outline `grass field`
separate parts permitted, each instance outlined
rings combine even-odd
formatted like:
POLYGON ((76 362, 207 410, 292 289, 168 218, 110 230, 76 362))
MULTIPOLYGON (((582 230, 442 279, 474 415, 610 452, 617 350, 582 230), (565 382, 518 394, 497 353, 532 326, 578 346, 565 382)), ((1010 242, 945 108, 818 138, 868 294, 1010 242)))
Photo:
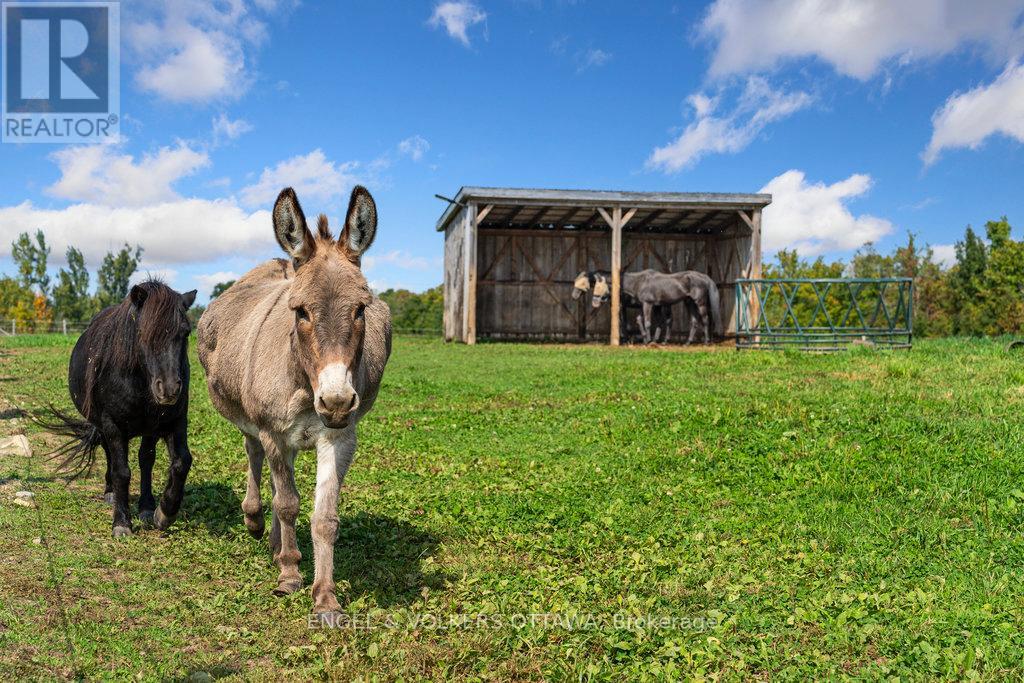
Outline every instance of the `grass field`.
MULTIPOLYGON (((143 531, 128 539, 112 539, 99 476, 68 485, 50 477, 42 459, 11 456, 0 461, 0 677, 187 678, 197 672, 241 678, 487 679, 735 678, 875 677, 1004 679, 1024 677, 1024 360, 993 341, 928 341, 907 353, 858 350, 835 356, 489 344, 470 347, 402 337, 395 348, 375 410, 360 424, 361 445, 343 491, 335 570, 352 620, 341 629, 310 630, 308 590, 283 599, 270 595, 277 576, 266 543, 247 536, 239 507, 246 475, 241 436, 211 408, 194 356, 190 440, 195 459, 182 515, 169 532, 143 531), (35 491, 38 510, 13 505, 15 490, 35 491)), ((50 400, 69 407, 65 375, 71 342, 60 337, 26 337, 3 341, 0 372, 4 435, 27 428, 11 406, 31 410, 50 400)), ((315 461, 305 453, 296 467, 304 505, 298 530, 306 585, 313 581, 308 522, 315 461)), ((27 427, 37 452, 49 443, 45 435, 27 427)))

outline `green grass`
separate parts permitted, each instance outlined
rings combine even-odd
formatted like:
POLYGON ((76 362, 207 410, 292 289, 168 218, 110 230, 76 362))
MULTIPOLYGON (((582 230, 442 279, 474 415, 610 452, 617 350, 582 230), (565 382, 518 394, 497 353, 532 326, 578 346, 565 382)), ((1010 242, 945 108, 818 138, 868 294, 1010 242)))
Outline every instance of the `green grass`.
MULTIPOLYGON (((195 459, 182 515, 171 530, 113 540, 99 476, 67 486, 51 478, 43 460, 5 456, 0 465, 0 678, 51 677, 174 679, 200 672, 249 679, 310 678, 418 679, 661 678, 1021 678, 1024 672, 1024 358, 995 341, 922 341, 909 353, 857 350, 827 357, 788 353, 707 353, 511 344, 447 345, 432 339, 398 338, 376 408, 360 425, 360 448, 343 491, 335 573, 353 619, 374 629, 308 630, 309 592, 273 598, 276 575, 266 544, 246 535, 240 508, 246 469, 241 437, 210 405, 198 362, 194 360, 190 440, 195 459), (615 614, 695 620, 662 628, 629 628, 614 622, 615 614), (597 629, 522 623, 516 614, 572 615, 597 629), (13 506, 13 492, 25 486, 36 492, 39 510, 13 506), (488 618, 457 627, 458 618, 488 618)), ((0 360, 0 396, 28 410, 51 400, 68 407, 65 372, 71 342, 56 336, 5 341, 0 360)), ((304 504, 299 529, 306 586, 313 580, 308 525, 315 460, 303 453, 296 468, 304 504)), ((28 427, 31 442, 41 451, 48 437, 28 427)), ((14 434, 25 422, 7 418, 0 430, 14 434)))

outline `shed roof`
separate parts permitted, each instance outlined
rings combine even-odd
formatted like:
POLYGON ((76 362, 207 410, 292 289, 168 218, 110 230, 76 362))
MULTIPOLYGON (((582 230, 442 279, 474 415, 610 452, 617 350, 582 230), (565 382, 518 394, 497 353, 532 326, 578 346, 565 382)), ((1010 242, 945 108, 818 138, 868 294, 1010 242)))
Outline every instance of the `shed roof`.
POLYGON ((444 231, 461 206, 473 202, 482 205, 494 205, 480 227, 589 228, 602 226, 597 208, 609 209, 615 206, 637 210, 627 229, 660 232, 702 233, 719 231, 736 220, 736 211, 760 209, 771 203, 771 194, 651 192, 470 187, 462 187, 455 198, 456 204, 449 204, 437 222, 437 231, 444 231))

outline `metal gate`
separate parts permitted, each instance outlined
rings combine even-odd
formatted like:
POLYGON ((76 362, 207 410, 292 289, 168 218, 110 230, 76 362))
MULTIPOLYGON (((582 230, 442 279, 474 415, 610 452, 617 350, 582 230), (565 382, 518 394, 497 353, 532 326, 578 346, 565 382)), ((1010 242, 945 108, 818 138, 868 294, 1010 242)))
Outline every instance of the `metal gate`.
POLYGON ((738 279, 736 289, 737 325, 736 343, 738 349, 771 349, 788 348, 824 352, 840 350, 854 344, 896 349, 908 349, 912 346, 913 282, 911 278, 784 278, 780 279, 738 279))

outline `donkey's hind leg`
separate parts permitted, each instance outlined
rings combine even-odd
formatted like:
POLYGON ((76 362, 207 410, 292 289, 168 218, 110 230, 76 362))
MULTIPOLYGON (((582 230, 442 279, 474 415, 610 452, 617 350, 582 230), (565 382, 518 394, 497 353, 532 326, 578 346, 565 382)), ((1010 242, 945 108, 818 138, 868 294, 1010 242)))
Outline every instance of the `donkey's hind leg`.
POLYGON ((153 526, 154 512, 156 505, 152 490, 152 470, 154 465, 156 453, 156 436, 142 436, 138 456, 140 472, 140 496, 138 501, 139 517, 140 522, 146 526, 153 526))
POLYGON ((263 512, 260 488, 261 484, 262 472, 265 456, 265 452, 258 438, 246 435, 245 444, 248 460, 247 490, 242 505, 246 527, 253 537, 258 539, 263 536, 265 529, 265 517, 263 512))

